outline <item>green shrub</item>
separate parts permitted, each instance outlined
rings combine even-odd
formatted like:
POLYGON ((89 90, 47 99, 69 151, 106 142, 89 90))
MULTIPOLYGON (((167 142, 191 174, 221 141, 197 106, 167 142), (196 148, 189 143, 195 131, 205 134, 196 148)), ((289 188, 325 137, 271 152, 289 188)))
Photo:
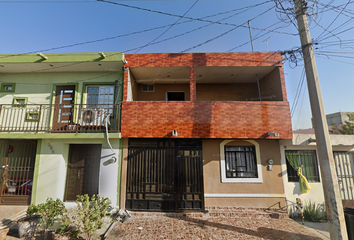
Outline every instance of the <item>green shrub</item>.
POLYGON ((31 234, 32 237, 37 230, 38 232, 38 227, 43 229, 44 231, 44 239, 50 238, 49 237, 48 230, 53 227, 54 224, 57 219, 64 214, 65 210, 65 208, 64 204, 61 200, 57 199, 58 200, 54 200, 51 198, 47 198, 46 202, 41 204, 36 205, 32 204, 29 206, 26 213, 28 218, 31 222, 31 225, 34 230, 31 234), (38 226, 36 221, 31 221, 36 215, 39 215, 39 219, 38 226))
POLYGON ((83 195, 79 195, 76 200, 77 208, 72 211, 68 216, 69 218, 68 222, 73 226, 81 233, 85 234, 85 239, 90 240, 94 238, 94 235, 97 230, 102 228, 103 224, 103 218, 107 215, 107 211, 111 202, 108 198, 105 198, 98 195, 94 195, 90 198, 87 194, 83 195))
POLYGON ((306 202, 304 206, 304 216, 305 220, 313 222, 318 222, 325 221, 327 220, 327 216, 325 206, 324 204, 317 204, 313 202, 309 201, 310 202, 306 202))
POLYGON ((54 224, 56 219, 64 214, 65 210, 65 206, 63 202, 62 201, 58 199, 54 200, 52 198, 48 198, 45 203, 37 205, 38 211, 39 216, 40 214, 40 227, 41 227, 46 231, 53 227, 54 224))

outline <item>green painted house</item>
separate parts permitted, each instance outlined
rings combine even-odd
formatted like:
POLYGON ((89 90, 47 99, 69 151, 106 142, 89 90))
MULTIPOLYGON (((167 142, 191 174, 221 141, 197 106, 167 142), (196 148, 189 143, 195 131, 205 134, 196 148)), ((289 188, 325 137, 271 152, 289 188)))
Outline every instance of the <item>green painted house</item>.
POLYGON ((0 54, 0 171, 1 181, 0 204, 26 204, 33 203, 37 204, 45 201, 47 197, 58 198, 70 205, 79 194, 98 194, 110 198, 113 206, 119 206, 121 150, 122 146, 120 135, 120 119, 124 69, 124 55, 118 52, 98 53, 18 54, 0 54))

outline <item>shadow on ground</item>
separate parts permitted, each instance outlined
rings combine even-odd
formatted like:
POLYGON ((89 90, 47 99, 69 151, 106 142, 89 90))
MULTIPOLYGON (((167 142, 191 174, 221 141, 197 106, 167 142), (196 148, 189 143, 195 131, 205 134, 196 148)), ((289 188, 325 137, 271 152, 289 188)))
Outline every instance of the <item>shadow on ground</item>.
MULTIPOLYGON (((307 235, 303 234, 290 232, 276 229, 263 227, 259 227, 256 231, 249 229, 221 223, 207 221, 202 219, 197 219, 191 218, 186 216, 177 218, 173 216, 169 216, 169 218, 174 218, 180 220, 186 221, 192 224, 201 228, 208 226, 215 228, 222 229, 248 235, 262 238, 267 239, 275 240, 284 239, 288 240, 292 239, 311 240, 321 240, 322 238, 307 235)), ((294 221, 295 227, 299 225, 294 221)))

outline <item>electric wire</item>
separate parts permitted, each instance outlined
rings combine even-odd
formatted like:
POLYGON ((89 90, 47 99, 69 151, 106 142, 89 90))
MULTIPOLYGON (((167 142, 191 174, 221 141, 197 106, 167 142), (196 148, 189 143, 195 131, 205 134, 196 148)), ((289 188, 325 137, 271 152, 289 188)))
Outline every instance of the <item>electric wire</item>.
MULTIPOLYGON (((338 39, 340 43, 341 46, 343 43, 342 39, 336 34, 326 28, 325 28, 315 20, 313 20, 316 25, 323 29, 323 30, 328 32, 329 33, 334 37, 338 39)), ((353 49, 354 51, 354 47, 350 46, 345 44, 346 46, 353 49)))
POLYGON ((295 95, 292 106, 290 110, 291 114, 291 118, 293 117, 296 110, 297 105, 300 97, 304 82, 305 82, 305 69, 303 68, 299 83, 297 89, 295 93, 295 95))
MULTIPOLYGON (((148 29, 133 32, 119 35, 115 36, 109 37, 93 40, 82 42, 66 45, 55 47, 33 51, 17 54, 11 54, 4 56, 0 57, 1 60, 1 58, 5 58, 24 55, 28 54, 32 54, 40 52, 45 52, 67 48, 79 46, 87 44, 95 43, 119 38, 147 32, 155 30, 163 29, 164 28, 169 27, 174 24, 168 24, 169 25, 165 25, 148 29)), ((221 21, 230 18, 246 11, 257 7, 267 3, 272 2, 272 0, 268 1, 266 1, 262 3, 252 5, 227 11, 218 13, 211 15, 203 17, 200 19, 210 18, 238 11, 241 11, 228 17, 221 19, 221 21)), ((182 36, 192 32, 200 29, 205 27, 195 29, 193 31, 189 31, 184 34, 180 34, 175 36, 176 37, 178 36, 182 36)), ((182 22, 180 22, 173 25, 177 25, 191 22, 194 20, 187 20, 182 22)), ((174 37, 172 37, 165 40, 164 41, 171 39, 175 38, 174 37)), ((134 48, 129 50, 130 51, 137 49, 138 48, 134 48)), ((209 26, 213 24, 211 24, 204 27, 209 26)), ((159 43, 162 42, 161 40, 159 43)))
MULTIPOLYGON (((184 17, 180 15, 169 13, 164 12, 150 9, 134 6, 129 5, 111 1, 107 0, 95 0, 98 2, 106 3, 120 6, 134 9, 141 10, 149 12, 156 13, 173 17, 188 19, 190 20, 216 24, 230 26, 236 27, 249 28, 248 26, 234 24, 230 23, 216 21, 207 20, 199 18, 195 18, 184 16, 184 17)), ((293 35, 297 35, 297 34, 285 32, 275 31, 267 29, 257 28, 252 27, 252 29, 262 31, 267 31, 275 33, 290 35, 295 36, 293 35)))
POLYGON ((152 43, 154 42, 166 33, 182 19, 193 7, 197 4, 199 0, 196 0, 192 6, 181 16, 183 17, 181 17, 170 26, 162 33, 154 39, 145 45, 140 47, 139 49, 134 52, 136 53, 140 51, 144 48, 148 46, 152 43))
POLYGON ((344 7, 332 21, 325 29, 324 27, 324 31, 316 38, 319 39, 320 39, 323 34, 327 31, 330 31, 328 30, 338 18, 341 14, 346 8, 351 1, 352 0, 348 0, 347 4, 344 6, 344 7))
MULTIPOLYGON (((239 27, 235 27, 217 36, 207 40, 203 42, 186 49, 180 52, 182 53, 186 52, 211 42, 229 33, 239 27)), ((40 72, 44 72, 48 70, 63 68, 79 64, 87 62, 91 62, 89 60, 88 61, 78 62, 68 64, 60 66, 53 67, 39 70, 31 71, 32 72, 15 73, 18 74, 33 73, 40 72)), ((272 9, 273 8, 270 8, 265 11, 257 15, 256 17, 252 18, 252 20, 253 20, 261 16, 272 9)), ((119 53, 121 52, 117 53, 108 54, 107 57, 112 56, 117 54, 121 54, 119 53)), ((132 50, 133 49, 130 49, 128 50, 122 52, 128 52, 132 50)), ((13 75, 11 74, 6 74, 9 75, 13 75)))

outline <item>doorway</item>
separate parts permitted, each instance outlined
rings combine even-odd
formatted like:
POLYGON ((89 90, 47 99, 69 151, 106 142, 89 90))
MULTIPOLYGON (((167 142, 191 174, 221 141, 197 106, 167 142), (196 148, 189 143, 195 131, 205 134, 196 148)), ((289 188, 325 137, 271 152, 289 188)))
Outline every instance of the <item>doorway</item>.
POLYGON ((98 194, 99 176, 99 172, 101 153, 101 145, 97 144, 71 144, 69 150, 69 158, 67 174, 66 182, 65 201, 75 201, 78 195, 88 194, 90 197, 94 194, 98 194))
POLYGON ((32 192, 33 179, 35 162, 37 145, 37 140, 24 140, 10 139, 8 140, 0 140, 0 190, 0 204, 19 205, 27 205, 30 203, 32 192))
POLYGON ((53 127, 51 127, 55 130, 61 130, 70 125, 73 124, 74 105, 75 93, 75 86, 57 86, 56 88, 54 105, 53 122, 53 127))
POLYGON ((204 210, 203 166, 202 159, 202 145, 201 141, 171 140, 160 139, 156 140, 145 140, 133 139, 129 141, 128 154, 127 179, 126 208, 131 210, 164 211, 185 211, 187 210, 200 211, 204 210))

